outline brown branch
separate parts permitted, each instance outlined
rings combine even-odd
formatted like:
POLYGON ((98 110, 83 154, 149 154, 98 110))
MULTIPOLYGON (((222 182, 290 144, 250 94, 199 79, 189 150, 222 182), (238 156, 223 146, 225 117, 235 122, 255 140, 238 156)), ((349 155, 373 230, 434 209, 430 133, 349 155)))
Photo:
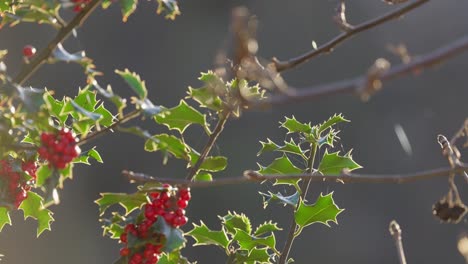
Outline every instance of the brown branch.
POLYGON ((301 174, 295 175, 261 175, 253 171, 245 171, 243 177, 235 177, 223 178, 207 182, 200 181, 195 182, 185 179, 163 178, 154 177, 146 174, 127 171, 121 172, 130 180, 138 182, 156 182, 167 183, 173 185, 181 185, 194 188, 202 188, 226 185, 234 185, 248 183, 260 183, 266 181, 275 181, 278 179, 298 179, 309 180, 315 182, 328 182, 351 183, 393 184, 398 184, 409 183, 437 178, 444 178, 448 177, 450 173, 457 173, 468 172, 468 164, 462 164, 455 168, 446 167, 405 174, 364 174, 344 173, 340 175, 301 174))
POLYGON ((66 26, 59 30, 55 38, 50 42, 46 48, 42 50, 27 64, 22 68, 20 72, 13 80, 13 82, 22 85, 44 62, 48 59, 59 43, 63 42, 70 34, 75 28, 82 25, 82 24, 96 8, 102 0, 93 0, 87 4, 85 8, 72 19, 66 26))
POLYGON ((403 246, 402 239, 402 231, 398 223, 394 220, 392 220, 389 226, 389 231, 395 243, 397 250, 399 262, 399 264, 407 264, 403 246))
MULTIPOLYGON (((256 102, 252 103, 252 107, 261 108, 267 107, 271 105, 278 105, 294 103, 304 101, 308 101, 326 96, 354 93, 361 95, 366 92, 366 85, 369 79, 369 75, 367 74, 356 78, 300 89, 294 89, 286 95, 285 94, 273 96, 261 102, 256 102)), ((424 55, 414 58, 410 63, 394 66, 383 72, 378 76, 378 80, 382 81, 386 81, 410 74, 418 72, 424 69, 440 63, 459 54, 468 50, 468 35, 424 55)))
POLYGON ((342 33, 323 45, 315 49, 293 58, 286 61, 280 61, 275 58, 272 59, 277 71, 280 72, 294 67, 306 62, 315 57, 321 54, 331 52, 335 47, 349 38, 361 32, 368 30, 392 20, 397 19, 403 15, 420 6, 429 1, 430 0, 418 0, 381 16, 368 21, 362 23, 352 27, 348 30, 342 33))
POLYGON ((81 140, 76 144, 81 145, 88 143, 88 142, 97 138, 107 133, 112 132, 112 130, 125 123, 139 116, 141 112, 141 110, 137 109, 127 114, 120 119, 115 122, 111 125, 95 132, 90 134, 81 140))
POLYGON ((220 117, 216 126, 214 130, 211 134, 199 158, 195 164, 195 165, 191 167, 188 174, 186 178, 188 181, 192 181, 195 176, 199 170, 205 159, 207 157, 215 143, 219 135, 220 135, 224 128, 224 126, 231 114, 230 110, 225 112, 221 113, 221 117, 220 117))

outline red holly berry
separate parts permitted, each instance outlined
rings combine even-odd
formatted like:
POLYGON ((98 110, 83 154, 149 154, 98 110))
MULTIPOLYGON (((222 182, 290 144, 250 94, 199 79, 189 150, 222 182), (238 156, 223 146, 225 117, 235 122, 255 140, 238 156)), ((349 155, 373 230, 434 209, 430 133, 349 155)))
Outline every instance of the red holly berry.
POLYGON ((23 54, 26 58, 30 58, 34 56, 36 52, 36 48, 31 45, 28 45, 24 46, 23 50, 23 54))
POLYGON ((130 252, 130 249, 126 248, 121 248, 120 251, 120 255, 123 256, 128 256, 130 252))
POLYGON ((65 128, 56 133, 42 133, 40 138, 41 138, 42 145, 38 151, 40 157, 48 161, 50 165, 59 169, 63 169, 75 158, 80 154, 80 150, 76 143, 75 137, 72 132, 65 128))

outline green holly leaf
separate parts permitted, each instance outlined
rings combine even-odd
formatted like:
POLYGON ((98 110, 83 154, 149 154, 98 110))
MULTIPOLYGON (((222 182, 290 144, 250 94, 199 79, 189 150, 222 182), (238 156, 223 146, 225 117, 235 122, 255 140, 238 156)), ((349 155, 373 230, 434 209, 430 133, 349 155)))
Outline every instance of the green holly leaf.
POLYGON ((97 82, 98 81, 94 80, 93 79, 92 84, 88 85, 93 87, 100 95, 109 100, 114 104, 119 112, 120 113, 122 112, 126 105, 126 100, 115 94, 114 93, 110 85, 107 86, 107 89, 102 88, 97 82))
POLYGON ((209 156, 208 158, 207 156, 200 167, 200 170, 208 171, 211 172, 215 172, 224 170, 227 166, 227 158, 222 156, 209 156))
POLYGON ((64 100, 61 101, 55 100, 49 92, 45 92, 47 93, 44 93, 44 98, 45 104, 51 116, 53 116, 57 118, 62 126, 64 125, 68 117, 68 113, 62 113, 62 110, 64 106, 64 100))
POLYGON ((33 192, 28 192, 27 198, 23 201, 19 207, 19 209, 23 210, 24 214, 24 219, 30 218, 37 219, 38 223, 37 236, 39 236, 42 232, 46 230, 50 230, 50 223, 54 220, 52 216, 52 212, 44 207, 43 202, 43 198, 37 194, 33 192))
POLYGON ((73 163, 80 163, 88 165, 90 165, 89 158, 92 158, 96 160, 97 162, 102 163, 103 163, 103 161, 100 155, 95 149, 96 148, 89 149, 91 150, 81 152, 80 155, 73 160, 73 163))
POLYGON ((97 162, 102 163, 103 163, 103 161, 100 155, 96 149, 94 148, 92 148, 92 149, 88 151, 88 156, 91 157, 97 161, 97 162))
POLYGON ((170 253, 165 253, 161 255, 161 257, 158 262, 158 264, 176 264, 174 263, 181 264, 190 264, 190 262, 186 258, 181 255, 180 251, 174 251, 170 253))
POLYGON ((123 70, 125 71, 116 70, 115 72, 122 77, 133 90, 139 97, 142 100, 146 98, 147 96, 147 89, 145 83, 145 82, 140 79, 140 76, 133 72, 131 72, 127 69, 123 70))
POLYGON ((339 156, 339 151, 329 154, 327 149, 326 150, 319 165, 318 169, 322 174, 327 175, 337 175, 341 174, 344 169, 351 171, 356 169, 363 168, 353 160, 351 155, 351 151, 343 156, 339 156))
POLYGON ((292 138, 290 142, 284 141, 285 145, 281 146, 275 143, 269 139, 268 138, 266 142, 259 141, 262 145, 262 149, 257 153, 257 157, 258 156, 266 152, 275 151, 286 153, 294 154, 299 156, 306 160, 307 158, 303 151, 297 143, 296 144, 292 138))
POLYGON ((263 197, 263 204, 265 209, 271 202, 279 202, 283 204, 284 206, 289 205, 293 206, 294 207, 296 206, 298 202, 300 197, 300 194, 297 190, 293 195, 289 196, 284 196, 280 193, 275 194, 269 191, 268 194, 259 192, 263 197))
POLYGON ((10 218, 8 209, 5 207, 0 207, 0 230, 1 232, 3 228, 6 224, 11 225, 11 220, 10 218))
POLYGON ((209 131, 205 116, 195 109, 187 104, 184 100, 181 100, 179 105, 173 108, 167 109, 162 111, 155 116, 155 121, 160 124, 166 125, 169 129, 173 129, 178 131, 182 134, 189 125, 193 124, 197 124, 201 125, 204 129, 209 131))
POLYGON ((229 240, 226 233, 224 229, 217 231, 210 230, 203 222, 200 222, 200 225, 193 224, 194 228, 185 235, 191 236, 195 240, 195 244, 192 246, 209 245, 213 245, 221 247, 222 249, 226 249, 229 243, 229 240))
POLYGON ((43 165, 39 167, 36 173, 37 178, 36 181, 36 185, 38 186, 42 186, 46 181, 52 174, 52 170, 50 169, 48 165, 43 165))
POLYGON ((334 192, 332 192, 324 196, 321 193, 314 205, 309 205, 305 204, 303 200, 301 200, 298 208, 295 213, 295 222, 299 225, 301 229, 309 225, 316 223, 320 223, 329 226, 328 222, 335 222, 337 225, 337 215, 341 213, 345 209, 340 209, 335 203, 332 196, 334 192))
POLYGON ((126 211, 125 215, 127 215, 133 211, 141 207, 144 203, 148 202, 146 195, 142 193, 127 194, 125 193, 101 193, 101 198, 100 198, 94 202, 99 206, 100 215, 103 215, 107 209, 111 206, 115 204, 120 204, 126 211))
POLYGON ((279 149, 280 146, 279 146, 271 140, 268 138, 267 137, 267 142, 260 141, 262 147, 258 153, 257 152, 257 156, 259 156, 267 152, 271 152, 276 150, 279 149))
POLYGON ((159 151, 171 153, 175 157, 179 159, 189 160, 190 158, 188 154, 189 150, 188 146, 180 139, 172 135, 164 134, 160 134, 152 137, 146 141, 145 146, 145 150, 150 152, 159 151))
POLYGON ((282 124, 280 121, 281 127, 287 128, 286 129, 288 130, 288 134, 293 133, 304 133, 308 134, 311 133, 312 129, 311 125, 302 123, 296 120, 294 116, 293 116, 290 118, 286 117, 286 119, 282 124))
MULTIPOLYGON (((281 157, 276 159, 269 165, 264 167, 259 164, 260 170, 257 172, 264 175, 290 175, 299 174, 303 173, 303 170, 295 166, 285 154, 281 157)), ((300 189, 298 185, 299 180, 293 179, 277 179, 274 185, 280 184, 284 184, 291 185, 295 186, 298 190, 300 189)))
MULTIPOLYGON (((102 115, 100 114, 89 111, 77 104, 75 101, 71 100, 70 102, 76 111, 80 113, 86 117, 94 121, 97 121, 102 118, 102 115)), ((84 129, 84 131, 88 131, 88 129, 84 129)), ((79 120, 81 119, 80 117, 79 120)))
POLYGON ((273 223, 270 219, 270 221, 264 223, 258 226, 254 233, 255 236, 261 236, 268 233, 274 233, 272 232, 283 230, 277 226, 277 223, 273 223))
POLYGON ((228 214, 222 217, 218 217, 222 220, 222 223, 225 228, 229 233, 234 234, 236 233, 236 229, 242 230, 249 234, 251 233, 252 229, 251 223, 249 218, 244 214, 239 214, 235 212, 233 213, 229 212, 228 214))
POLYGON ((213 181, 213 178, 211 174, 206 172, 198 172, 194 177, 194 181, 213 181))
POLYGON ((137 7, 137 0, 119 0, 119 5, 120 3, 123 18, 123 22, 125 22, 129 19, 127 18, 134 13, 137 7))
POLYGON ((223 110, 223 102, 220 96, 224 96, 227 92, 227 88, 224 82, 221 78, 211 71, 207 72, 208 73, 203 73, 199 79, 204 83, 203 87, 196 89, 189 87, 188 96, 199 103, 201 107, 207 108, 215 111, 219 111, 223 110))
POLYGON ((271 256, 268 252, 268 248, 266 247, 264 248, 255 248, 250 251, 244 250, 237 250, 234 256, 235 261, 234 263, 258 264, 266 264, 273 263, 270 259, 271 256))
POLYGON ((101 115, 101 119, 99 120, 99 124, 104 126, 107 127, 112 125, 114 120, 114 116, 105 108, 103 104, 102 103, 99 107, 94 110, 94 113, 101 115))
MULTIPOLYGON (((166 222, 163 217, 158 217, 157 221, 153 224, 152 229, 158 233, 163 234, 165 237, 165 241, 163 249, 162 247, 163 252, 169 253, 184 247, 186 241, 182 232, 179 228, 174 228, 166 223, 166 222)), ((146 241, 142 242, 146 243, 146 241)))
POLYGON ((326 121, 318 126, 318 131, 319 135, 321 133, 332 126, 342 122, 350 122, 350 121, 344 118, 342 114, 335 114, 335 115, 331 117, 326 121))
POLYGON ((165 13, 164 14, 166 19, 170 19, 173 20, 175 19, 177 15, 180 15, 180 12, 177 1, 175 0, 156 0, 158 4, 157 10, 157 14, 165 13))
POLYGON ((274 234, 272 234, 266 237, 258 237, 250 234, 242 230, 236 228, 236 232, 233 238, 235 240, 236 240, 240 247, 240 249, 244 249, 249 251, 258 246, 266 246, 272 249, 275 249, 275 246, 276 242, 274 234))

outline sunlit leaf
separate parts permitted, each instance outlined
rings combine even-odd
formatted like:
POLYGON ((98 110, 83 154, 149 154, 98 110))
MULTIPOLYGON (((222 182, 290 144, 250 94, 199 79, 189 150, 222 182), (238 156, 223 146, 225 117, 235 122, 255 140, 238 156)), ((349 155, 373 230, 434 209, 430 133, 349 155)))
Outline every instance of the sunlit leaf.
POLYGON ((330 153, 326 150, 320 162, 318 170, 325 175, 337 175, 341 174, 344 169, 351 171, 356 169, 363 168, 353 160, 350 152, 343 156, 340 156, 338 151, 333 153, 330 153))
POLYGON ((147 89, 145 83, 145 82, 140 79, 140 76, 133 72, 131 72, 127 69, 123 70, 125 71, 116 70, 115 72, 123 78, 127 83, 139 97, 141 99, 145 99, 147 96, 147 89))
POLYGON ((107 209, 111 206, 115 204, 120 204, 126 211, 125 215, 127 215, 133 211, 141 207, 144 203, 148 202, 146 195, 142 193, 127 194, 125 193, 101 193, 101 198, 95 201, 99 206, 99 210, 101 215, 103 215, 107 209))
POLYGON ((295 222, 299 225, 301 229, 311 224, 320 223, 329 226, 329 221, 337 223, 337 215, 341 213, 345 209, 340 209, 335 203, 332 196, 334 192, 332 192, 324 196, 321 194, 313 205, 306 205, 302 199, 298 208, 295 213, 295 222))
POLYGON ((249 218, 244 214, 239 214, 235 212, 233 213, 229 212, 228 214, 222 217, 218 217, 222 220, 222 223, 225 228, 229 233, 234 234, 236 233, 236 229, 239 229, 244 231, 249 234, 251 233, 252 229, 251 223, 249 218))
POLYGON ((228 244, 229 244, 229 240, 226 233, 223 229, 219 231, 215 231, 211 230, 201 221, 200 225, 193 224, 194 228, 185 235, 190 236, 195 239, 195 244, 192 246, 209 245, 215 245, 220 247, 223 249, 227 248, 228 244))
POLYGON ((198 124, 207 129, 208 127, 205 116, 195 109, 187 104, 184 100, 181 100, 179 105, 173 108, 168 109, 164 110, 155 116, 155 121, 161 124, 166 125, 169 129, 173 129, 183 133, 187 127, 193 124, 198 124))
POLYGON ((52 212, 45 208, 43 204, 43 198, 37 194, 33 192, 28 192, 28 196, 21 204, 19 208, 24 211, 24 218, 26 219, 30 217, 38 220, 38 224, 37 235, 38 237, 42 232, 46 230, 50 230, 50 223, 54 220, 52 216, 52 212))

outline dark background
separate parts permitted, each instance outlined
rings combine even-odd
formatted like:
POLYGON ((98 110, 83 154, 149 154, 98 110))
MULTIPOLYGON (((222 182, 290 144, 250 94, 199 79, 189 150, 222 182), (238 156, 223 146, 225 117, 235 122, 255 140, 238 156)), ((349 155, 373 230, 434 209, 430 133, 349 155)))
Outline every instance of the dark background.
MULTIPOLYGON (((101 84, 112 84, 114 91, 126 96, 132 95, 113 70, 126 68, 138 72, 147 83, 150 97, 157 105, 174 106, 185 94, 188 85, 199 86, 198 73, 212 68, 214 56, 227 35, 231 7, 246 5, 260 20, 258 38, 260 46, 259 55, 265 58, 275 57, 286 59, 310 49, 312 39, 319 45, 340 33, 331 18, 337 1, 224 1, 181 1, 182 15, 172 22, 156 15, 154 2, 140 1, 138 12, 123 24, 117 4, 107 10, 97 10, 78 32, 79 39, 70 38, 65 45, 69 51, 85 50, 105 76, 100 79, 101 84)), ((418 171, 447 165, 436 141, 436 134, 453 135, 467 116, 467 86, 468 54, 463 54, 439 67, 429 70, 418 76, 411 76, 385 83, 384 88, 366 104, 351 96, 328 97, 315 101, 279 107, 265 112, 247 112, 240 119, 229 122, 215 149, 229 158, 229 169, 215 177, 239 176, 246 169, 256 169, 258 142, 268 137, 278 141, 284 139, 284 131, 278 128, 278 121, 294 114, 298 120, 320 122, 335 113, 342 113, 353 122, 340 127, 344 150, 354 149, 354 158, 363 166, 362 173, 389 173, 418 171), (404 128, 412 147, 412 155, 405 154, 393 130, 397 123, 404 128)), ((330 228, 319 224, 308 227, 295 242, 291 254, 297 263, 398 263, 393 241, 387 231, 390 220, 397 219, 403 229, 404 243, 409 263, 464 263, 456 248, 457 236, 467 229, 466 220, 456 225, 442 224, 431 215, 431 206, 448 191, 446 180, 440 179, 402 185, 342 184, 323 183, 312 185, 309 200, 314 201, 320 192, 335 191, 336 204, 346 209, 338 218, 339 224, 330 228)), ((0 235, 0 253, 6 254, 2 263, 48 263, 52 264, 111 263, 118 256, 119 244, 101 235, 97 206, 93 203, 101 192, 131 192, 135 190, 120 173, 123 168, 163 177, 183 177, 186 173, 183 164, 171 160, 167 166, 161 166, 161 154, 143 152, 143 140, 128 135, 112 134, 95 142, 106 163, 76 167, 74 180, 65 182, 65 190, 61 192, 61 204, 53 207, 55 221, 50 232, 45 232, 39 239, 35 238, 36 223, 31 220, 23 221, 20 213, 13 215, 14 227, 7 226, 0 235)), ((283 75, 290 85, 301 87, 348 78, 365 73, 376 58, 384 57, 396 64, 399 60, 387 50, 387 45, 405 43, 412 54, 426 53, 467 33, 467 1, 451 0, 447 1, 432 1, 401 19, 356 36, 337 48, 332 54, 320 57, 283 75)), ((187 213, 193 223, 202 220, 212 228, 220 228, 217 216, 226 214, 228 210, 246 213, 256 225, 272 218, 287 230, 291 213, 286 207, 272 206, 263 211, 259 192, 268 188, 257 184, 192 190, 193 198, 187 213)), ((24 24, 11 29, 6 27, 0 31, 0 48, 9 50, 7 64, 13 76, 21 65, 21 48, 31 43, 41 50, 55 34, 49 27, 24 24)), ((85 79, 77 65, 44 65, 27 84, 56 90, 58 94, 74 94, 79 86, 85 86, 85 79)), ((380 0, 352 1, 347 5, 348 21, 355 24, 392 9, 380 0)), ((189 247, 182 252, 191 260, 201 263, 224 263, 225 257, 222 251, 213 247, 189 247)), ((200 130, 189 130, 193 146, 201 148, 206 141, 200 130)), ((286 230, 277 234, 278 249, 282 248, 286 234, 286 230)), ((466 186, 460 181, 459 188, 463 197, 468 195, 466 186)), ((148 122, 146 127, 156 134, 161 129, 148 122)), ((264 164, 271 160, 259 159, 264 164)))

